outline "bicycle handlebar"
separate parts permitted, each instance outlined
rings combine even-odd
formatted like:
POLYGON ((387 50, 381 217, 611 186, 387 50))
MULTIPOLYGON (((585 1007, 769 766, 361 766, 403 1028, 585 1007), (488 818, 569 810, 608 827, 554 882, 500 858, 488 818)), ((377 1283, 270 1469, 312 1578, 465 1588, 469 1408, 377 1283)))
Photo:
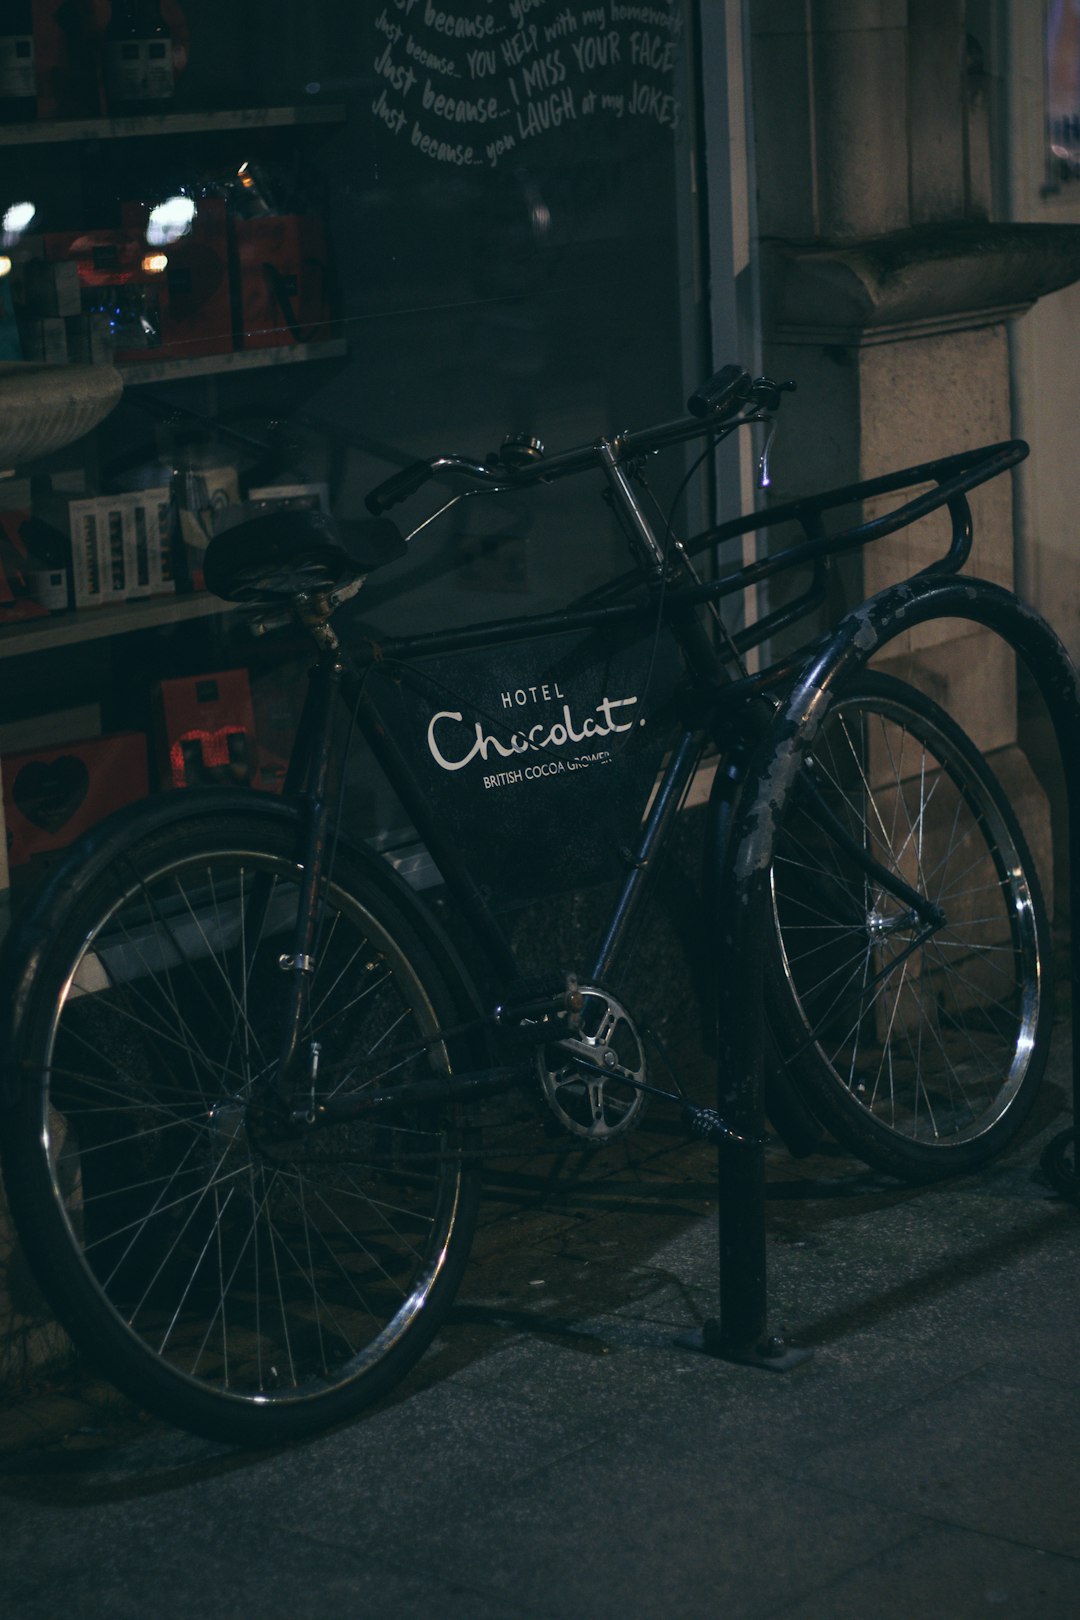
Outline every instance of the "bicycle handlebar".
MULTIPOLYGON (((795 382, 775 382, 765 377, 753 378, 738 365, 726 365, 698 387, 687 402, 688 415, 653 427, 618 435, 612 442, 619 459, 645 454, 718 429, 729 430, 739 422, 756 419, 757 413, 778 410, 783 392, 794 390, 795 382), (753 415, 739 415, 748 409, 753 415)), ((367 510, 377 517, 415 492, 426 482, 442 473, 468 480, 473 489, 495 490, 520 488, 586 470, 599 464, 598 441, 512 467, 505 465, 495 456, 484 462, 451 453, 408 465, 376 486, 366 497, 367 510)))
POLYGON ((390 507, 405 499, 421 487, 432 475, 431 462, 419 461, 410 464, 387 479, 368 495, 365 504, 372 515, 380 515, 390 507))

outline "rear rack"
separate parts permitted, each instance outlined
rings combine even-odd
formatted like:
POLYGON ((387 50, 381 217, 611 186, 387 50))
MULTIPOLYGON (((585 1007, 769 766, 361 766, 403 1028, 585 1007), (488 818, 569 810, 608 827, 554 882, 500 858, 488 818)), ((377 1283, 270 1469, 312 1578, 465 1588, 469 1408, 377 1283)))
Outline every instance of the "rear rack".
POLYGON ((949 544, 944 553, 917 574, 956 574, 966 561, 972 546, 972 521, 966 493, 1022 461, 1030 450, 1025 441, 1016 439, 974 449, 804 498, 718 525, 699 533, 684 547, 692 555, 749 532, 762 532, 786 522, 800 522, 806 539, 760 561, 749 564, 711 581, 673 593, 681 602, 716 600, 745 589, 790 568, 809 562, 815 563, 812 582, 798 598, 736 634, 733 639, 741 651, 754 646, 816 608, 822 602, 831 559, 911 525, 946 505, 953 521, 949 544), (938 486, 910 499, 891 512, 831 535, 824 533, 822 517, 827 511, 933 481, 938 486))

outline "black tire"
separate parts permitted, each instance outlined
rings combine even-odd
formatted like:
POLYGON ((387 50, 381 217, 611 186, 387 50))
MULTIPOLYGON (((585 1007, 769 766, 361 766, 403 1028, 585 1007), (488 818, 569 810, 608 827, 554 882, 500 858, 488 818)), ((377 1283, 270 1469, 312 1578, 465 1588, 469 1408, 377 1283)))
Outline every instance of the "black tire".
POLYGON ((844 1146, 875 1169, 916 1181, 970 1171, 1006 1147, 1027 1117, 1045 1064, 1052 1018, 1049 929, 1034 862, 1004 792, 973 744, 936 704, 900 681, 869 673, 836 698, 814 743, 778 828, 772 868, 768 998, 771 1021, 793 1078, 818 1119, 844 1146), (858 861, 859 848, 943 910, 944 924, 929 930, 858 861), (858 848, 837 839, 820 807, 823 800, 858 848))
MULTIPOLYGON (((18 1016, 11 1054, 16 1093, 3 1138, 3 1169, 16 1226, 42 1288, 77 1345, 131 1398, 173 1422, 216 1439, 261 1445, 296 1439, 349 1416, 395 1384, 423 1352, 451 1303, 467 1258, 476 1214, 476 1177, 463 1161, 460 1122, 443 1104, 284 1138, 245 1109, 253 1088, 277 1063, 287 982, 277 960, 288 949, 298 876, 295 820, 287 811, 241 807, 230 793, 231 809, 139 817, 46 898, 13 971, 18 1016)), ((322 1045, 312 1097, 429 1076, 452 1062, 447 1042, 424 1038, 461 1020, 461 988, 451 957, 380 859, 341 850, 329 888, 311 990, 309 1035, 322 1045)))

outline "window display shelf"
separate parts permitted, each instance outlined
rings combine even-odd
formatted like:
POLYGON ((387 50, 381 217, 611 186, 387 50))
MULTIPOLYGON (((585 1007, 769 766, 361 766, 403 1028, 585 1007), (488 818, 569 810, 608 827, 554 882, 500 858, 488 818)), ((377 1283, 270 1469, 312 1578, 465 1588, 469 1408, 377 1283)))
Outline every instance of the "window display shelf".
POLYGON ((314 103, 310 105, 154 114, 133 117, 74 119, 45 122, 0 125, 0 147, 225 132, 237 130, 250 131, 342 123, 345 117, 345 108, 340 104, 314 103))
POLYGON ((310 343, 286 345, 243 351, 231 351, 188 359, 174 359, 123 364, 117 367, 126 386, 291 364, 321 360, 343 356, 347 353, 347 341, 343 338, 310 343))
POLYGON ((72 611, 0 627, 0 659, 30 654, 142 630, 153 629, 180 622, 230 612, 237 606, 208 593, 166 596, 122 602, 113 605, 72 611))
MULTIPOLYGON (((119 198, 143 196, 150 175, 215 172, 219 163, 232 174, 240 157, 287 168, 297 188, 303 163, 346 123, 346 108, 338 103, 312 101, 303 105, 153 112, 133 117, 89 117, 0 125, 0 169, 5 161, 40 181, 43 218, 114 219, 119 198)), ((343 360, 350 350, 339 324, 332 324, 324 269, 319 284, 322 295, 305 301, 303 285, 288 309, 265 311, 268 294, 260 281, 252 315, 243 297, 243 254, 239 281, 230 273, 225 199, 208 198, 204 213, 205 241, 196 230, 188 260, 177 247, 175 268, 191 275, 195 317, 177 316, 171 329, 163 319, 161 348, 115 366, 135 402, 140 386, 158 385, 182 398, 186 380, 192 379, 202 413, 175 404, 188 436, 200 416, 208 432, 218 409, 232 406, 230 391, 265 393, 270 368, 343 360), (211 333, 228 344, 233 323, 274 340, 273 345, 201 354, 211 333), (284 343, 291 330, 315 337, 310 342, 284 343), (250 371, 259 376, 246 389, 242 378, 250 371)), ((114 659, 107 648, 111 639, 147 633, 147 649, 157 658, 154 635, 189 621, 196 629, 160 651, 163 670, 187 656, 187 646, 215 641, 198 623, 236 624, 231 604, 207 593, 146 597, 0 625, 0 655, 14 694, 12 714, 35 700, 26 685, 41 672, 43 706, 63 709, 85 681, 102 700, 115 668, 126 667, 142 649, 137 639, 114 659)), ((106 420, 76 451, 89 490, 101 483, 97 471, 124 451, 122 427, 106 420)), ((286 278, 310 247, 308 236, 283 224, 284 242, 250 246, 257 272, 269 258, 286 278)), ((43 344, 45 320, 63 322, 58 279, 50 302, 48 284, 40 299, 43 344)), ((115 245, 127 227, 122 218, 103 232, 103 241, 115 245)), ((296 373, 280 392, 295 393, 300 379, 296 373)), ((252 234, 252 220, 236 220, 237 229, 252 234)), ((312 201, 309 208, 322 229, 321 215, 312 201)), ((296 194, 308 206, 306 189, 296 194)))

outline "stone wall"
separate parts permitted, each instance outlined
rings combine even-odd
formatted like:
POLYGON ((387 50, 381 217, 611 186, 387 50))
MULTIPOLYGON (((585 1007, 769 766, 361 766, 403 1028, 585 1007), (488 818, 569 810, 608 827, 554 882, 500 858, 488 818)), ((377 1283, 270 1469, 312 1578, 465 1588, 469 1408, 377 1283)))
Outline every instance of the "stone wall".
MULTIPOLYGON (((774 495, 777 501, 869 477, 1012 436, 1014 420, 1008 328, 1039 295, 1072 279, 1075 240, 991 222, 993 184, 985 56, 966 33, 967 10, 961 0, 751 0, 752 78, 763 283, 763 355, 769 374, 797 379, 800 392, 786 405, 774 460, 774 495)), ((998 638, 968 623, 938 622, 896 642, 883 666, 913 681, 948 709, 987 754, 1015 802, 1050 891, 1051 845, 1046 799, 1017 745, 1016 676, 1012 654, 998 638)), ((842 593, 829 604, 834 613, 923 566, 948 543, 948 519, 941 514, 873 544, 842 570, 842 593)), ((972 494, 976 544, 967 571, 1014 588, 1013 481, 1008 473, 972 494)))

